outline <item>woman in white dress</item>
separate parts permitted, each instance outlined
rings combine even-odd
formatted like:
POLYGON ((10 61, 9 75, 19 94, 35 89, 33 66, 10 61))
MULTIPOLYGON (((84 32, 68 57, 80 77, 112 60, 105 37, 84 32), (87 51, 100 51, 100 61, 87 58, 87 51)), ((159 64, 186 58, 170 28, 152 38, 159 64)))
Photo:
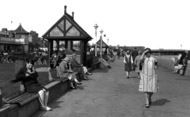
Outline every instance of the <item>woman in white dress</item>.
POLYGON ((145 107, 148 108, 150 107, 152 100, 151 102, 151 98, 154 92, 155 93, 156 93, 158 88, 157 85, 157 77, 155 69, 157 68, 157 62, 156 57, 155 59, 152 55, 151 57, 151 50, 148 48, 147 50, 146 48, 141 57, 141 64, 140 62, 142 70, 140 75, 141 77, 139 86, 139 90, 140 92, 144 92, 145 93, 145 97, 146 101, 145 107))

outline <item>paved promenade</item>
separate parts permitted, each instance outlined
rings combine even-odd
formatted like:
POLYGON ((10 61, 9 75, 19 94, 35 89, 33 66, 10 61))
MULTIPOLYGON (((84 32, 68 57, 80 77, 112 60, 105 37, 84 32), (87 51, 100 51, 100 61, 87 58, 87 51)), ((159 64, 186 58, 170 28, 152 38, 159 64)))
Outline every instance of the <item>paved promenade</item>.
POLYGON ((87 81, 83 81, 83 88, 71 91, 67 93, 53 103, 49 105, 55 109, 53 111, 47 112, 42 111, 35 114, 34 117, 190 117, 190 77, 182 76, 177 75, 163 68, 159 68, 157 72, 159 79, 159 92, 153 96, 153 105, 148 109, 144 108, 145 101, 143 93, 138 92, 138 87, 139 79, 137 79, 135 73, 132 74, 133 77, 129 79, 126 79, 123 69, 122 59, 120 59, 111 64, 112 68, 107 72, 99 71, 95 71, 92 76, 92 80, 87 81))

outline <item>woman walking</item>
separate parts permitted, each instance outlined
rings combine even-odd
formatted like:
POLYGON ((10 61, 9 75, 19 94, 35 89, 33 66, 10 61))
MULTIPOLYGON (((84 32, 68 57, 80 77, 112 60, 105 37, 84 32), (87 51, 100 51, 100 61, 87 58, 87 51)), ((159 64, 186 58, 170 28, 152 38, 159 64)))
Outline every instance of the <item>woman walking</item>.
POLYGON ((140 75, 141 77, 139 86, 139 90, 140 92, 144 92, 145 94, 146 103, 145 106, 147 108, 149 108, 152 102, 151 98, 153 94, 157 92, 157 76, 155 70, 157 67, 157 60, 153 57, 151 55, 151 50, 148 48, 147 50, 146 48, 141 57, 141 61, 140 63, 142 67, 142 70, 140 75))
POLYGON ((140 68, 141 54, 142 53, 139 49, 138 53, 137 57, 136 55, 134 62, 135 70, 135 72, 139 75, 136 77, 140 79, 140 74, 141 68, 140 68))
POLYGON ((130 71, 131 73, 132 69, 133 60, 129 50, 128 49, 124 56, 124 61, 123 61, 125 65, 125 68, 126 78, 129 79, 130 71))

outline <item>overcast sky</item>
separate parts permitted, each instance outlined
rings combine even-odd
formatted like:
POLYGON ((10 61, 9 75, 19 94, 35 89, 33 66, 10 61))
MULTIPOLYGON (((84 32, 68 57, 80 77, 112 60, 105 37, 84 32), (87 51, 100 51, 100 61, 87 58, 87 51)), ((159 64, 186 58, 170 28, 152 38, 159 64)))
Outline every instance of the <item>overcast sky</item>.
MULTIPOLYGON (((67 11, 70 15, 73 10, 75 13, 75 19, 79 24, 82 27, 94 38, 95 32, 94 24, 98 24, 98 30, 99 32, 102 28, 106 35, 104 40, 107 44, 107 39, 109 39, 109 44, 114 45, 139 46, 143 46, 152 48, 179 49, 190 49, 190 6, 190 0, 1 0, 0 15, 1 15, 0 22, 0 28, 16 29, 20 22, 27 31, 34 30, 38 32, 41 37, 57 20, 63 16, 64 12, 64 5, 67 5, 67 11)), ((96 41, 95 39, 90 43, 94 43, 96 41)))

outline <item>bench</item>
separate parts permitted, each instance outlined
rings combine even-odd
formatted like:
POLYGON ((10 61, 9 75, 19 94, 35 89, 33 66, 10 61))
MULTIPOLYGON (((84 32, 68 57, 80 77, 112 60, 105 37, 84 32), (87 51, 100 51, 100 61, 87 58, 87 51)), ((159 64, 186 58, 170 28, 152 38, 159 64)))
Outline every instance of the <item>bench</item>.
POLYGON ((6 103, 11 104, 19 104, 17 105, 22 106, 34 99, 38 97, 38 94, 33 93, 29 93, 25 92, 24 93, 20 95, 6 101, 6 103))
MULTIPOLYGON (((6 103, 11 104, 16 104, 20 106, 22 106, 28 103, 29 102, 30 102, 35 99, 38 98, 38 94, 36 93, 31 93, 25 92, 20 95, 10 99, 6 100, 6 103)), ((59 80, 52 82, 46 85, 45 88, 49 89, 54 86, 58 84, 60 82, 66 82, 67 80, 68 79, 63 79, 61 80, 59 82, 59 80)))

